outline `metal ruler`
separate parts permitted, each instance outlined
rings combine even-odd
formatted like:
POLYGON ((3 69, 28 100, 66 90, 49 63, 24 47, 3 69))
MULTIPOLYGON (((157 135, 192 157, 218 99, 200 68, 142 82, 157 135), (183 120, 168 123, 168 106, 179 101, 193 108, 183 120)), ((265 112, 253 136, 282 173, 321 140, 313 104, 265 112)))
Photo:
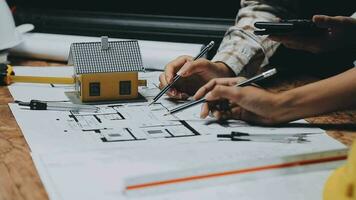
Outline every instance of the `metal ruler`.
POLYGON ((246 162, 233 161, 224 164, 205 166, 198 168, 179 170, 141 176, 127 179, 125 183, 124 193, 128 194, 137 194, 184 189, 190 189, 197 187, 208 186, 230 182, 234 182, 259 179, 268 177, 292 174, 305 173, 313 171, 332 170, 343 164, 347 158, 348 149, 339 149, 341 150, 336 150, 313 153, 288 156, 280 158, 259 160, 260 161, 246 162))

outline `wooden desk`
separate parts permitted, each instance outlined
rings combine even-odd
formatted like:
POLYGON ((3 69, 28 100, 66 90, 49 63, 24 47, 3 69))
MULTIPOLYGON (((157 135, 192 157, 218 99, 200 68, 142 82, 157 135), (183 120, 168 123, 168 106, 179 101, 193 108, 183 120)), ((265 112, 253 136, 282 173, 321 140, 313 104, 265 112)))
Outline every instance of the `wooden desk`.
MULTIPOLYGON (((14 100, 6 87, 1 87, 0 90, 0 200, 42 200, 49 199, 40 180, 29 153, 29 148, 7 104, 14 100)), ((308 119, 306 120, 328 131, 326 132, 334 138, 349 146, 354 138, 356 140, 356 111, 345 111, 308 119)), ((313 81, 314 79, 303 77, 298 77, 294 79, 282 80, 271 84, 270 86, 273 90, 278 91, 289 89, 313 81)), ((39 61, 31 61, 17 60, 13 59, 13 65, 39 66, 58 65, 63 65, 66 63, 50 63, 39 61)))

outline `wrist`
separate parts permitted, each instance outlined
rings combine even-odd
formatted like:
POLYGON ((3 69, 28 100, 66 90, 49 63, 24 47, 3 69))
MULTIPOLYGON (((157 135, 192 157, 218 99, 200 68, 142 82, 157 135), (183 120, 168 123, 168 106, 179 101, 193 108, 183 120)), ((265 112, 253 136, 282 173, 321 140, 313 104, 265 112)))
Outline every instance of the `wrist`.
POLYGON ((301 114, 302 110, 301 108, 297 106, 297 94, 296 96, 293 92, 287 91, 285 92, 277 93, 275 101, 276 102, 275 107, 275 114, 273 118, 278 120, 281 123, 290 121, 297 120, 301 114))
POLYGON ((229 66, 223 62, 219 61, 213 63, 218 67, 219 73, 220 75, 221 73, 221 77, 232 77, 236 76, 235 74, 229 66))

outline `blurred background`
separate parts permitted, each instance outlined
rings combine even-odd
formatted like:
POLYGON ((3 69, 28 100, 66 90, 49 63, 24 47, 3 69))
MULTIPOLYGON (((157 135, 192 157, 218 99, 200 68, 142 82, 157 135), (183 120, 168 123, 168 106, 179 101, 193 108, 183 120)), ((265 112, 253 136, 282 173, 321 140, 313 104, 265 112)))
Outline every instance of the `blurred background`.
POLYGON ((34 24, 36 28, 36 32, 94 36, 103 35, 120 38, 132 38, 146 40, 166 41, 196 43, 206 43, 213 39, 219 43, 227 28, 233 24, 237 12, 239 8, 239 1, 233 0, 222 0, 217 3, 208 3, 208 1, 198 0, 191 1, 187 0, 174 1, 154 0, 149 1, 135 0, 124 1, 116 0, 102 0, 98 1, 78 0, 63 0, 57 1, 49 0, 9 0, 8 3, 12 9, 17 24, 30 23, 34 24))

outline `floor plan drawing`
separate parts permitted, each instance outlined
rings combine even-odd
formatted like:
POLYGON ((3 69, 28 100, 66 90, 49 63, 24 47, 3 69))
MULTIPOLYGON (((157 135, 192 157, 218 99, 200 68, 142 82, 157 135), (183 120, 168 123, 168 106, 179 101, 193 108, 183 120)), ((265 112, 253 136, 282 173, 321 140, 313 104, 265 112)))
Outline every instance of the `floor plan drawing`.
MULTIPOLYGON (((230 140, 217 140, 217 134, 228 134, 232 131, 261 134, 281 134, 324 133, 321 129, 306 126, 300 122, 290 123, 290 127, 264 127, 252 126, 244 122, 234 120, 227 123, 211 123, 214 118, 200 119, 200 106, 195 106, 184 111, 170 115, 164 116, 168 111, 184 102, 171 100, 165 95, 153 105, 148 106, 152 99, 159 91, 158 86, 159 82, 158 77, 160 72, 139 73, 140 79, 147 80, 147 86, 139 88, 139 93, 146 98, 148 102, 130 102, 126 103, 116 102, 94 105, 98 108, 97 112, 46 110, 38 110, 34 111, 22 108, 15 103, 9 105, 21 129, 26 131, 25 137, 30 144, 31 149, 38 152, 46 152, 75 151, 85 149, 128 148, 142 146, 168 146, 200 142, 220 142, 226 144, 230 140)), ((8 87, 15 100, 28 102, 34 99, 44 101, 70 103, 64 92, 72 91, 71 87, 59 85, 54 86, 43 84, 24 84, 16 83, 8 87)), ((19 73, 28 74, 32 73, 39 76, 69 76, 73 69, 69 67, 54 67, 50 69, 36 69, 34 73, 31 68, 16 68, 19 73)))
POLYGON ((98 140, 104 142, 116 142, 142 140, 158 138, 190 137, 200 135, 198 131, 193 128, 185 121, 173 116, 163 116, 163 113, 167 112, 167 109, 161 104, 156 104, 150 107, 140 104, 116 104, 114 105, 107 105, 97 106, 100 108, 98 112, 93 113, 69 111, 66 114, 55 117, 53 115, 53 123, 57 123, 64 133, 82 132, 84 134, 98 134, 98 140))

